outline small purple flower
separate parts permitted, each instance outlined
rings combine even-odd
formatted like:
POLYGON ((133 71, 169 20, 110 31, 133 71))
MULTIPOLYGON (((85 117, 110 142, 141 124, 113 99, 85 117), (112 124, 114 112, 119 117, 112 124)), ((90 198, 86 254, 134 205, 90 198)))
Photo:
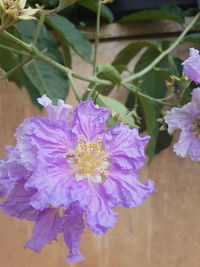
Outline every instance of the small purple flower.
POLYGON ((96 234, 103 234, 115 225, 117 218, 117 213, 113 211, 114 206, 134 207, 140 205, 151 193, 155 192, 154 183, 150 180, 143 184, 137 179, 138 170, 145 162, 144 148, 150 137, 139 137, 137 129, 130 129, 126 126, 121 124, 111 129, 107 129, 106 122, 109 116, 108 108, 94 106, 92 99, 79 104, 72 114, 72 119, 70 119, 70 107, 60 100, 57 106, 53 106, 51 100, 44 96, 37 101, 46 107, 48 112, 48 118, 36 117, 25 120, 18 128, 15 135, 17 142, 16 146, 11 149, 7 156, 0 164, 0 195, 8 195, 7 200, 1 203, 1 208, 9 215, 24 219, 35 221, 32 238, 25 245, 38 253, 47 243, 55 239, 59 233, 63 233, 64 239, 69 249, 68 262, 82 261, 83 257, 79 251, 80 243, 80 237, 84 230, 86 224, 96 234))
POLYGON ((181 130, 179 141, 174 145, 174 150, 178 156, 183 157, 189 157, 195 161, 200 161, 200 88, 197 88, 192 91, 192 101, 181 108, 177 108, 175 107, 168 111, 165 117, 165 121, 168 125, 168 130, 171 134, 174 130, 179 129, 181 130))
POLYGON ((187 77, 192 79, 195 83, 199 84, 200 82, 200 58, 199 51, 193 48, 190 48, 190 54, 189 58, 182 63, 183 65, 183 71, 184 73, 187 77))

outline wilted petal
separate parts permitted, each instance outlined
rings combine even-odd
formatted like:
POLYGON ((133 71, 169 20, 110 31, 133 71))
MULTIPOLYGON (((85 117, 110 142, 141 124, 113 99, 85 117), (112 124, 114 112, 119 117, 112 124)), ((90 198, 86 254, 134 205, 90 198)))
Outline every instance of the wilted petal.
POLYGON ((39 103, 43 106, 47 108, 48 116, 49 119, 52 120, 67 120, 69 116, 69 112, 72 107, 71 105, 65 104, 63 100, 58 100, 58 105, 56 106, 52 105, 52 101, 45 95, 41 96, 43 97, 37 99, 39 103))
POLYGON ((30 248, 36 252, 40 252, 43 247, 50 242, 54 240, 57 240, 57 236, 61 231, 62 233, 62 217, 59 216, 57 210, 52 208, 48 208, 50 209, 45 209, 44 211, 40 212, 37 218, 36 224, 32 232, 32 236, 29 240, 25 245, 26 248, 30 248))

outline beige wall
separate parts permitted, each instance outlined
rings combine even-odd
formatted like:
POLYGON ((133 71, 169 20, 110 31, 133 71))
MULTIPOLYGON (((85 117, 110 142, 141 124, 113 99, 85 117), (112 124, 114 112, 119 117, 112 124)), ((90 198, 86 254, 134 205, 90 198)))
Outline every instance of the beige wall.
MULTIPOLYGON (((170 147, 157 156, 153 162, 149 167, 145 166, 140 173, 141 180, 151 179, 155 181, 158 192, 154 194, 141 206, 133 209, 117 208, 119 215, 119 219, 117 225, 104 236, 96 237, 90 232, 86 230, 82 237, 81 249, 87 260, 83 263, 78 263, 70 266, 91 267, 200 267, 200 217, 199 213, 200 201, 200 177, 199 173, 200 169, 199 163, 195 163, 188 159, 180 159, 172 152, 172 148, 170 147)), ((0 211, 0 267, 66 267, 70 265, 64 261, 67 254, 67 249, 60 235, 58 241, 46 246, 40 254, 37 254, 28 249, 23 248, 24 243, 31 235, 32 223, 8 217, 0 211)), ((14 144, 13 134, 15 129, 23 119, 40 113, 33 107, 25 91, 17 88, 12 84, 8 84, 2 83, 0 91, 0 156, 4 155, 4 144, 14 144)), ((101 44, 99 54, 99 62, 110 62, 113 58, 115 53, 129 41, 121 41, 119 42, 106 42, 101 44)), ((91 70, 89 65, 81 61, 78 57, 74 57, 74 65, 78 71, 89 74, 91 70)), ((123 101, 126 95, 126 91, 118 89, 116 97, 123 101)), ((176 52, 187 55, 188 52, 185 47, 180 47, 176 52)), ((87 85, 81 82, 76 82, 82 92, 87 85)), ((74 98, 71 94, 67 102, 75 104, 74 98)))

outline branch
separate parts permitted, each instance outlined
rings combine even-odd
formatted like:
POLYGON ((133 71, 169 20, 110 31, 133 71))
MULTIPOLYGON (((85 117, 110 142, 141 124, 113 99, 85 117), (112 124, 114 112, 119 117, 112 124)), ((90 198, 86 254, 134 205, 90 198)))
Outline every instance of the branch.
POLYGON ((200 15, 200 13, 198 13, 194 18, 188 25, 185 29, 180 35, 176 41, 166 50, 159 55, 152 63, 145 68, 139 72, 135 74, 132 75, 123 81, 126 82, 124 83, 132 81, 141 77, 152 69, 167 55, 181 42, 190 29, 191 29, 198 19, 200 15))

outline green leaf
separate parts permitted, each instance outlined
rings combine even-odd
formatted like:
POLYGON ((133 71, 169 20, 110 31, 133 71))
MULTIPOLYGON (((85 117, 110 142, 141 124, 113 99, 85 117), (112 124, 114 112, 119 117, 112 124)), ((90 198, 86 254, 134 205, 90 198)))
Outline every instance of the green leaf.
POLYGON ((112 81, 114 84, 119 85, 120 85, 121 79, 120 74, 117 69, 113 66, 108 64, 102 64, 98 65, 97 69, 97 73, 99 74, 103 73, 106 79, 112 81))
POLYGON ((162 19, 175 21, 176 22, 180 24, 184 24, 185 20, 183 11, 177 6, 173 5, 168 5, 164 6, 159 9, 151 9, 131 14, 120 19, 119 22, 137 21, 154 20, 162 19))
POLYGON ((160 153, 160 152, 171 144, 172 140, 172 136, 167 133, 169 132, 165 131, 159 131, 158 134, 156 146, 155 153, 156 154, 160 153))
POLYGON ((120 119, 126 123, 132 128, 138 127, 137 126, 134 121, 133 117, 130 115, 128 109, 122 104, 116 100, 110 98, 99 94, 96 102, 101 106, 107 107, 109 108, 120 116, 120 119))
POLYGON ((155 48, 157 47, 156 43, 150 42, 134 42, 132 43, 131 43, 120 51, 117 55, 112 63, 112 65, 116 66, 119 65, 127 65, 144 47, 148 47, 155 48))
POLYGON ((64 65, 68 67, 69 68, 71 68, 72 62, 70 51, 69 46, 68 48, 68 43, 63 39, 62 38, 58 41, 60 41, 60 46, 63 57, 64 65))
MULTIPOLYGON (((0 68, 1 68, 6 72, 7 72, 12 69, 16 66, 20 64, 23 60, 23 56, 14 52, 8 50, 0 47, 0 68)), ((21 70, 18 70, 9 77, 9 80, 14 81, 17 85, 21 87, 22 85, 21 76, 21 70)), ((20 48, 7 39, 0 35, 0 44, 1 44, 5 46, 19 50, 20 48)), ((20 34, 15 27, 12 27, 7 30, 12 34, 20 39, 21 38, 20 34)))
MULTIPOLYGON (((27 65, 23 69, 29 79, 40 94, 40 95, 45 94, 56 103, 58 99, 64 99, 67 97, 69 84, 67 76, 63 73, 52 67, 42 62, 38 61, 34 61, 33 63, 27 65)), ((59 63, 64 64, 62 59, 61 54, 53 37, 51 33, 47 31, 44 25, 41 30, 39 38, 37 44, 38 49, 42 51, 42 50, 47 49, 46 55, 59 63)), ((21 22, 16 25, 21 34, 25 42, 30 43, 32 40, 32 36, 36 26, 36 21, 27 21, 25 22, 21 22)))
POLYGON ((28 77, 24 71, 23 69, 21 72, 21 78, 23 85, 27 91, 28 92, 33 104, 39 108, 41 109, 41 105, 38 103, 37 98, 38 98, 42 95, 41 94, 33 84, 31 80, 28 77))
MULTIPOLYGON (((97 10, 97 4, 99 0, 86 0, 82 1, 78 4, 94 12, 98 11, 97 10)), ((103 5, 101 7, 101 16, 105 18, 109 23, 113 22, 114 18, 113 14, 109 8, 107 6, 103 5)))
POLYGON ((156 150, 156 146, 158 134, 158 130, 159 130, 157 119, 159 115, 155 106, 155 102, 154 104, 151 100, 149 100, 144 97, 139 95, 138 97, 139 101, 142 111, 145 122, 147 129, 148 134, 151 136, 147 149, 148 159, 149 157, 149 162, 152 160, 156 150))
POLYGON ((51 28, 54 29, 61 39, 65 40, 66 43, 81 57, 86 61, 91 63, 91 58, 92 48, 90 43, 85 36, 81 32, 77 30, 73 23, 71 23, 68 19, 58 15, 54 15, 47 18, 46 21, 51 28))
POLYGON ((194 34, 189 34, 184 38, 183 42, 189 42, 193 43, 200 44, 200 33, 192 33, 194 34))
MULTIPOLYGON (((157 49, 159 48, 153 47, 149 47, 140 58, 137 63, 134 70, 136 72, 138 72, 142 70, 147 66, 153 62, 160 54, 161 52, 157 49)), ((160 61, 156 66, 157 67, 168 68, 168 60, 166 56, 165 58, 160 61)))

